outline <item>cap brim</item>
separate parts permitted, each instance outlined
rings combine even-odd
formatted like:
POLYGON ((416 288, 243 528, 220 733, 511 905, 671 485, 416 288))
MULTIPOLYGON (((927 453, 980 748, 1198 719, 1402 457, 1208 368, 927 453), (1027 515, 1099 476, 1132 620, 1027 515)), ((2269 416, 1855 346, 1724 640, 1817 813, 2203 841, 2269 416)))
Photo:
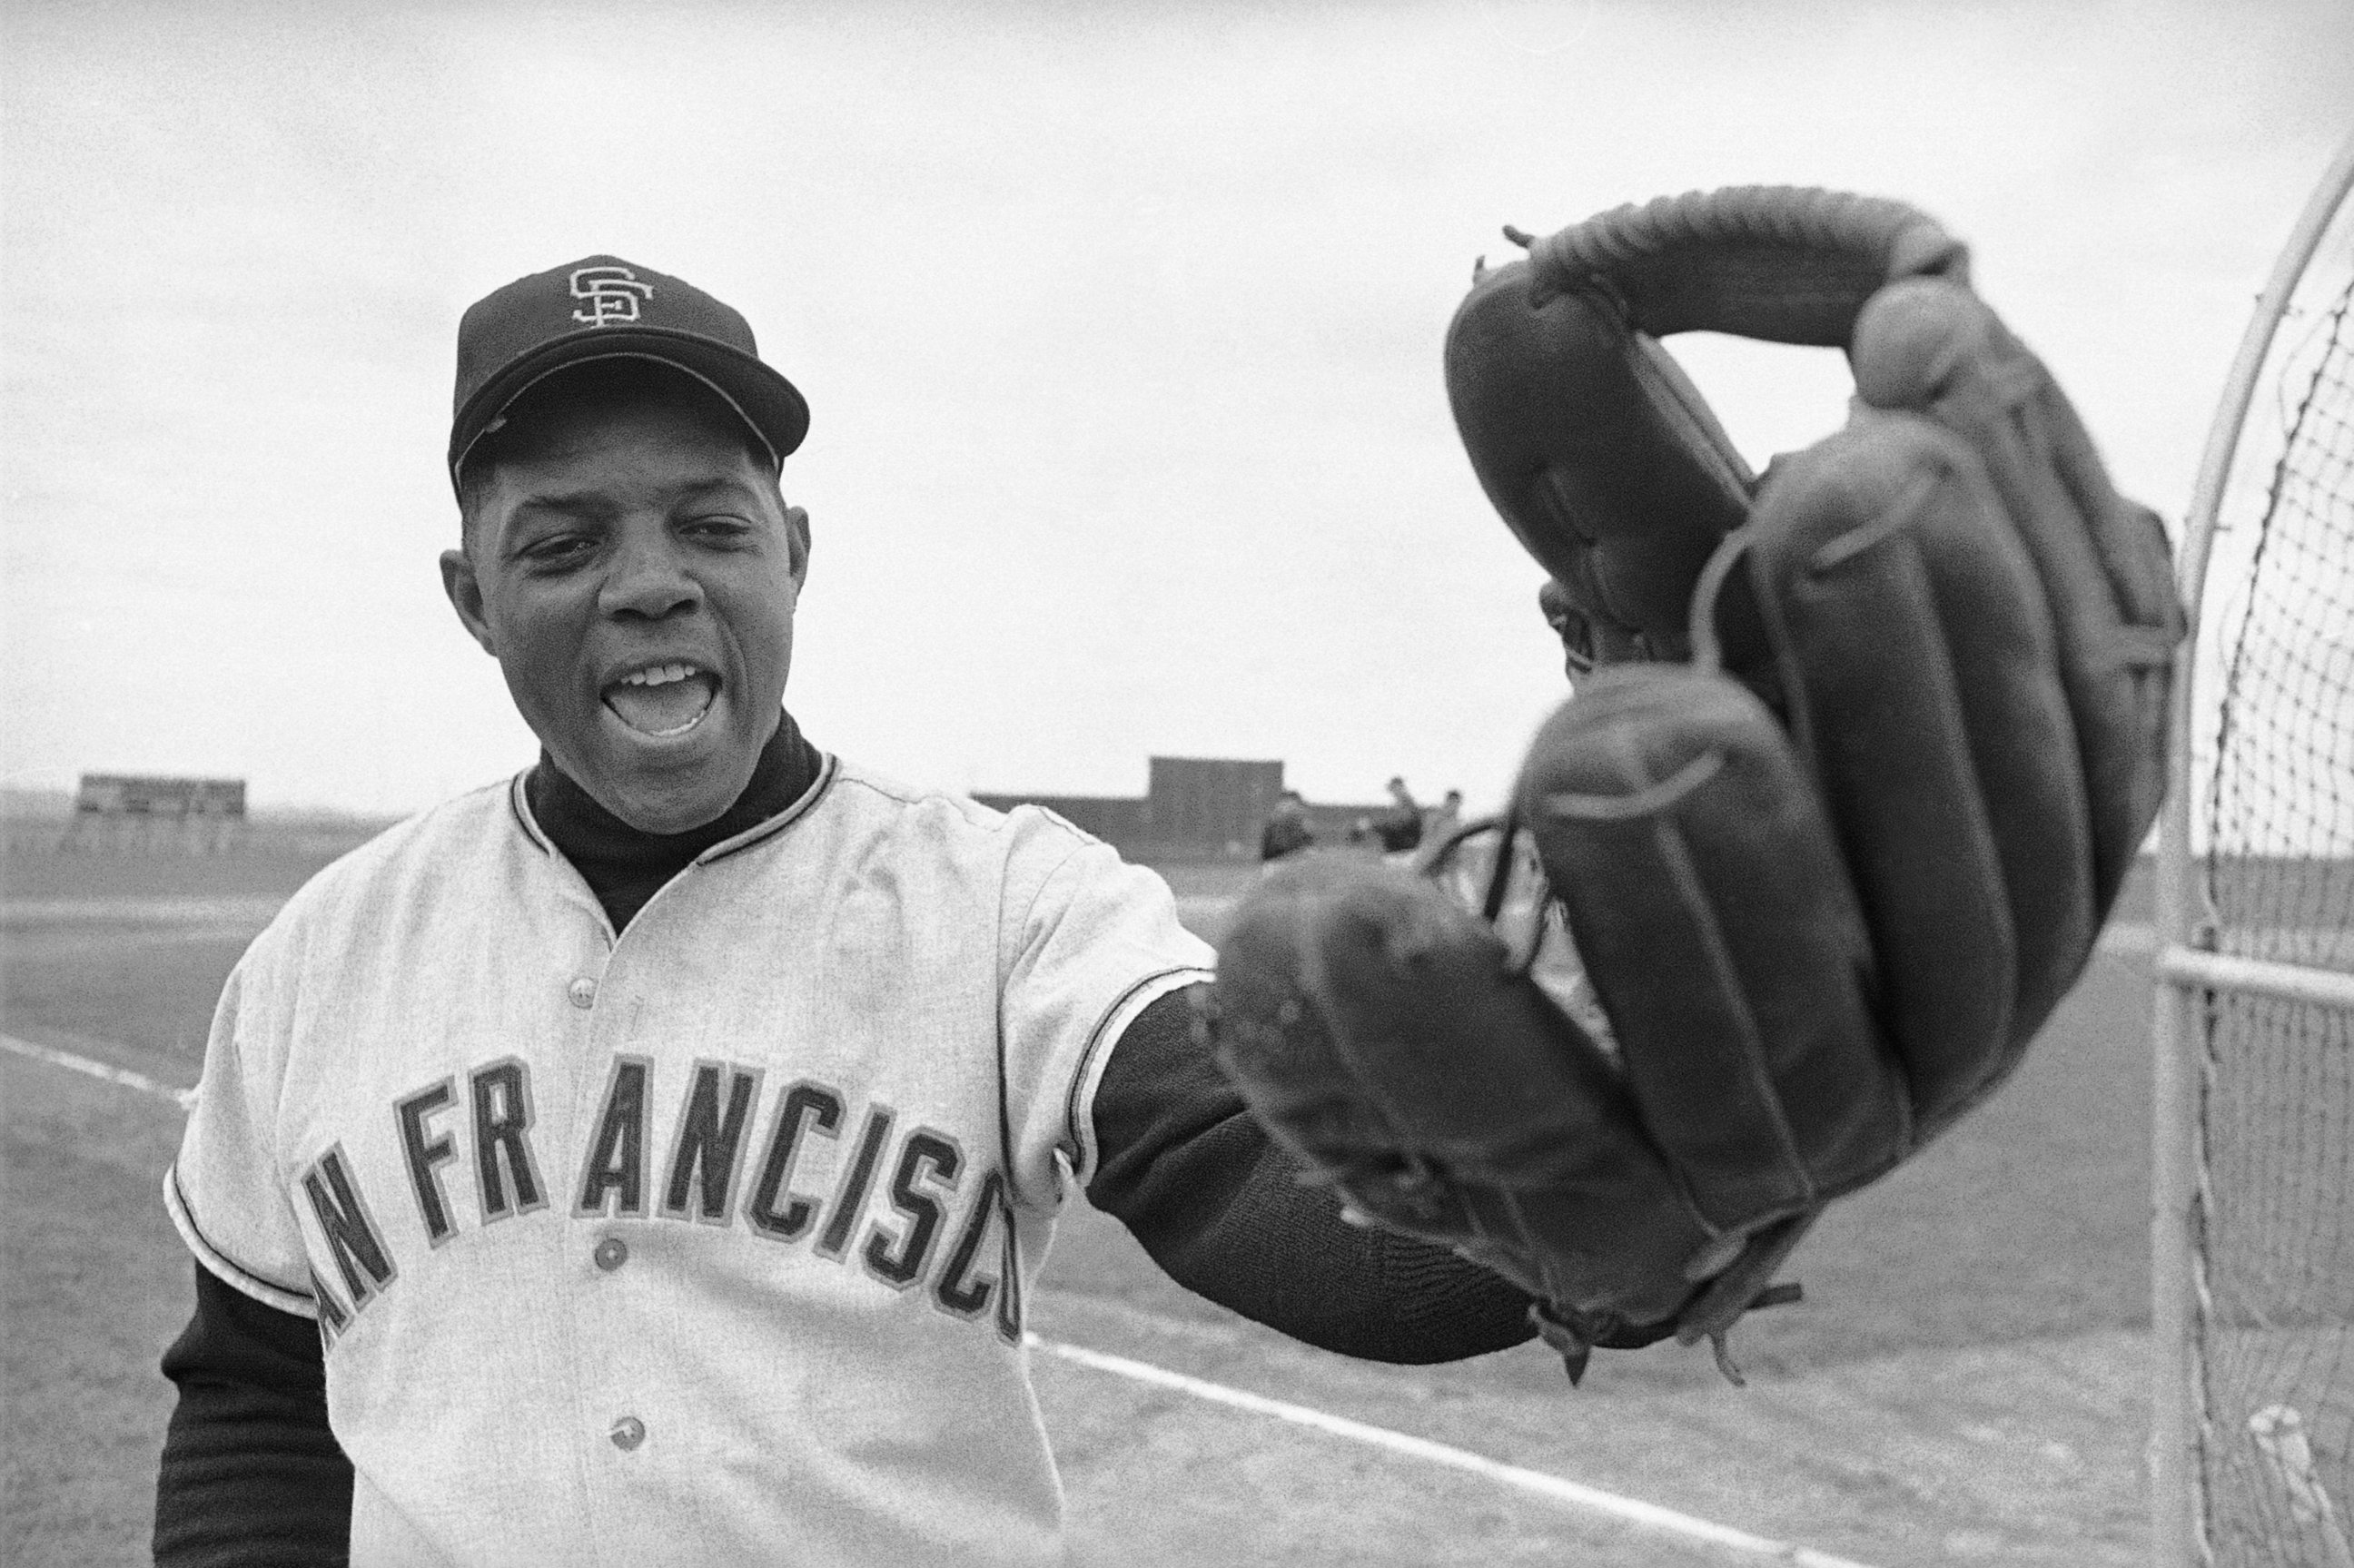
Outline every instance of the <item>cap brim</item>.
POLYGON ((454 419, 448 461, 453 486, 469 451, 494 427, 502 411, 527 388, 560 370, 590 361, 612 358, 642 358, 670 365, 695 376, 729 404, 769 450, 776 466, 798 448, 806 435, 810 414, 804 398, 788 379, 764 362, 727 344, 685 332, 654 327, 610 327, 588 330, 547 343, 508 366, 470 397, 454 419))

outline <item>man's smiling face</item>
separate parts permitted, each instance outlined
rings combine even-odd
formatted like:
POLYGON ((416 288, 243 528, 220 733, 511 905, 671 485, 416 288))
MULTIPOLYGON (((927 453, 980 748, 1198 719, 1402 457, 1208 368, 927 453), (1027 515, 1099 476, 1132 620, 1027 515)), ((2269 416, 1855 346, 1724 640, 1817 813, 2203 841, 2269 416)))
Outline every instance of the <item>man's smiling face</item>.
POLYGON ((760 751, 777 727, 790 661, 794 612, 806 566, 806 516, 786 505, 732 411, 684 376, 646 368, 611 376, 577 371, 550 378, 557 384, 588 375, 578 390, 545 384, 523 404, 466 485, 466 548, 442 556, 444 586, 466 630, 498 660, 516 707, 560 768, 613 814, 647 832, 682 832, 718 818, 746 788, 760 751))

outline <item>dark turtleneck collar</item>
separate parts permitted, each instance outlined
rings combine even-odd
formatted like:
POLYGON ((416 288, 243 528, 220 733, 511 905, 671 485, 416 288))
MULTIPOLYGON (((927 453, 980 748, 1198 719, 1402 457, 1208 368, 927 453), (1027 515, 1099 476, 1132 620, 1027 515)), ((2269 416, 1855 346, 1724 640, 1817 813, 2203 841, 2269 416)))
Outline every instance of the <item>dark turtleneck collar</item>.
POLYGON ((701 827, 669 835, 639 830, 609 811, 557 767, 545 751, 524 782, 535 820, 550 842, 583 875, 619 934, 654 893, 705 850, 755 826, 793 804, 814 784, 822 766, 821 755, 801 734, 790 713, 781 713, 778 727, 760 753, 748 785, 727 811, 701 827))

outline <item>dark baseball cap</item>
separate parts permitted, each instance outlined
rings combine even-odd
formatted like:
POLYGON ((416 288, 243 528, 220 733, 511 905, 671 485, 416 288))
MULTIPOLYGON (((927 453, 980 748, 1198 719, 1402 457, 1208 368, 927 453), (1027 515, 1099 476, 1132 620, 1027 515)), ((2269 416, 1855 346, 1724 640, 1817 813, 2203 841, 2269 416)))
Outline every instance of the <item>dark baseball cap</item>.
POLYGON ((670 365, 699 379, 731 406, 763 444, 777 466, 801 443, 809 422, 807 404, 790 381, 759 359, 752 330, 739 313, 689 283, 610 255, 599 255, 516 280, 467 309, 459 327, 453 421, 448 457, 453 487, 466 455, 520 393, 557 370, 595 359, 637 356, 670 365))

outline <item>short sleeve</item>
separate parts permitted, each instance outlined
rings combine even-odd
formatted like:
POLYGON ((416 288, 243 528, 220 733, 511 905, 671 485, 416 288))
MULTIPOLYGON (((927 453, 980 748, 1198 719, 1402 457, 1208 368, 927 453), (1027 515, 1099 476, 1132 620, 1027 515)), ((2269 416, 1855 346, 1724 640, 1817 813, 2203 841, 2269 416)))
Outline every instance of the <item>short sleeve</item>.
POLYGON ((1006 959, 1001 1004, 1001 1033, 1011 1176, 1020 1200, 1032 1206, 1055 1207, 1074 1181, 1083 1186, 1092 1176, 1097 1159, 1091 1099, 1112 1046, 1125 1028, 1156 999, 1210 976, 1214 952, 1179 922, 1174 895, 1156 872, 1123 862, 1116 851, 1044 811, 1023 807, 1015 815, 1020 838, 1008 870, 1001 950, 1006 959))
POLYGON ((228 979, 216 1010, 196 1102, 178 1153, 164 1181, 164 1204, 186 1243, 204 1267, 247 1296, 280 1310, 314 1318, 317 1305, 309 1287, 309 1266, 292 1206, 281 1182, 271 1135, 279 1097, 276 1051, 268 1048, 261 1029, 273 1010, 258 1003, 251 950, 228 979))

